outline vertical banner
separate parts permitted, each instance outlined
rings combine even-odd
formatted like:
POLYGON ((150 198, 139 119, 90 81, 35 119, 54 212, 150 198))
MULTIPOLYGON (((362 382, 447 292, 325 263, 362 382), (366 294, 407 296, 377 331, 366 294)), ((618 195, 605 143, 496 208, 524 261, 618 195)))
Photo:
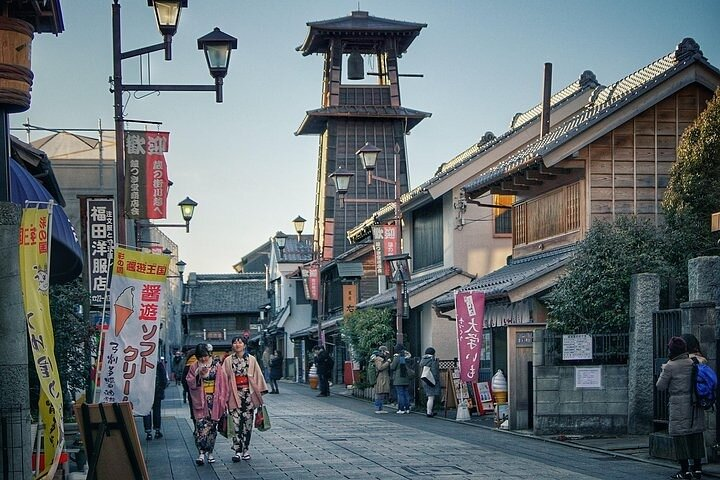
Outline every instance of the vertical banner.
POLYGON ((164 153, 168 151, 169 141, 169 132, 125 131, 125 166, 126 216, 130 219, 166 219, 166 200, 168 189, 168 181, 167 168, 164 153))
POLYGON ((87 255, 88 287, 90 295, 90 305, 96 307, 103 307, 107 290, 107 281, 111 260, 111 256, 115 242, 115 226, 114 203, 113 198, 86 198, 86 211, 85 226, 87 245, 87 255))
POLYGON ((151 412, 154 395, 156 361, 158 361, 158 343, 160 327, 160 312, 165 301, 166 277, 170 256, 144 253, 118 247, 115 251, 109 299, 110 311, 110 325, 104 336, 98 375, 99 383, 99 401, 112 403, 127 401, 131 402, 134 415, 145 415, 151 412))
POLYGON ((456 324, 457 330, 458 354, 460 369, 460 378, 462 382, 476 382, 479 372, 480 355, 482 347, 484 310, 485 306, 485 293, 474 291, 460 291, 455 293, 455 306, 457 318, 456 324))
POLYGON ((334 218, 327 218, 324 223, 323 245, 322 254, 322 260, 330 260, 334 258, 333 254, 334 246, 334 218))
POLYGON ((39 413, 44 427, 44 448, 45 462, 43 470, 36 473, 35 479, 53 478, 57 468, 64 441, 63 422, 63 403, 62 390, 54 350, 54 336, 49 305, 49 271, 51 210, 53 206, 52 201, 47 208, 23 208, 19 241, 20 275, 30 344, 36 369, 40 383, 39 413))
POLYGON ((319 300, 319 282, 320 270, 319 265, 315 264, 309 267, 309 273, 307 281, 308 283, 309 296, 308 297, 309 300, 319 300))
POLYGON ((398 244, 398 230, 397 225, 382 225, 373 227, 373 243, 375 250, 375 255, 376 273, 384 275, 390 275, 391 273, 389 262, 383 261, 385 257, 399 254, 400 250, 398 244))

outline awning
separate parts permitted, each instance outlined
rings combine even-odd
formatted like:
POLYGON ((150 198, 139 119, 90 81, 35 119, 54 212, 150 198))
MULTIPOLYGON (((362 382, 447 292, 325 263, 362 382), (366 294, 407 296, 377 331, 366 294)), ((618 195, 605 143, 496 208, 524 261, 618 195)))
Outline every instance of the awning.
MULTIPOLYGON (((56 203, 53 208, 50 277, 50 283, 55 284, 67 283, 81 275, 83 266, 83 258, 82 251, 73 227, 62 207, 56 203)), ((47 202, 52 200, 57 202, 38 180, 33 177, 28 171, 17 163, 14 159, 10 158, 11 201, 24 207, 26 201, 47 202)))

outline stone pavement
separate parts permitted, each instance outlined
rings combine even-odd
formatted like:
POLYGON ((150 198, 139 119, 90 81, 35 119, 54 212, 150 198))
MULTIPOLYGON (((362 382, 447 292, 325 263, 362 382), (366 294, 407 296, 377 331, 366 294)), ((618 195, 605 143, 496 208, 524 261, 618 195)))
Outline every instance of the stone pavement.
MULTIPOLYGON (((330 399, 316 399, 307 385, 280 382, 281 394, 264 396, 274 425, 268 432, 253 431, 250 449, 252 461, 232 464, 229 440, 218 436, 215 464, 198 467, 194 463, 197 453, 194 443, 188 405, 183 403, 181 387, 169 386, 163 405, 163 439, 147 441, 141 435, 141 443, 151 479, 231 479, 380 478, 384 480, 421 477, 437 479, 482 478, 589 479, 609 468, 608 475, 617 478, 666 478, 675 471, 673 463, 647 457, 647 436, 601 438, 595 437, 559 438, 534 436, 529 432, 507 432, 491 428, 489 417, 473 417, 467 422, 455 422, 453 410, 446 418, 427 419, 423 414, 403 415, 369 415, 372 407, 367 401, 355 399, 343 385, 333 386, 330 399), (586 465, 584 469, 576 468, 577 462, 586 465), (523 452, 523 459, 517 457, 518 452, 523 452)), ((720 478, 720 470, 714 464, 705 468, 707 478, 720 478)), ((142 420, 137 420, 138 431, 142 432, 142 420)))

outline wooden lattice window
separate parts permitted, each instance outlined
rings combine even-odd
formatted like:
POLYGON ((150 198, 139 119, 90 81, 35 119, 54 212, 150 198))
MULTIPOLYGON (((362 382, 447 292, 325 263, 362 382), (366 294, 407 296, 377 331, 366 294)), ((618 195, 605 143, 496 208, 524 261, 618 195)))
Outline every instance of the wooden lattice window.
POLYGON ((540 196, 519 204, 513 207, 513 246, 527 244, 578 230, 580 226, 580 182, 556 189, 540 196))

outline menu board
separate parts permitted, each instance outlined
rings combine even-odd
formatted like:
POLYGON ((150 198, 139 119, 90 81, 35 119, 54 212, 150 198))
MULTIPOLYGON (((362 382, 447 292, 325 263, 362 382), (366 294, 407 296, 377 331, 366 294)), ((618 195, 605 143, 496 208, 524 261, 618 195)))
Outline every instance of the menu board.
POLYGON ((562 354, 562 360, 590 360, 593 358, 592 339, 592 335, 582 334, 577 334, 573 335, 563 335, 562 354))

